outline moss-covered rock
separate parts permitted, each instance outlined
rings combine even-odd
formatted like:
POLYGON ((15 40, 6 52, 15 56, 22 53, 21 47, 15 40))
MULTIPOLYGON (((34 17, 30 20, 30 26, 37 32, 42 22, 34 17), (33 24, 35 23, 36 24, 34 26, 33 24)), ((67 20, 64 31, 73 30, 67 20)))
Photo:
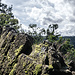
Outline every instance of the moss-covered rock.
POLYGON ((13 73, 16 69, 14 71, 14 67, 15 65, 18 61, 18 56, 22 53, 26 54, 26 49, 28 53, 29 50, 29 54, 32 50, 31 48, 31 50, 27 49, 29 46, 29 49, 32 45, 31 40, 29 40, 33 38, 25 34, 19 33, 17 33, 13 30, 8 31, 10 28, 8 30, 2 31, 0 39, 0 70, 1 70, 0 74, 4 75, 3 74, 7 75, 10 74, 11 75, 11 73, 14 75, 13 73))
POLYGON ((16 31, 12 28, 9 27, 8 30, 1 31, 0 36, 1 36, 0 39, 0 75, 59 75, 57 74, 66 75, 71 75, 71 72, 64 71, 64 69, 67 70, 67 67, 62 56, 61 55, 59 51, 58 53, 58 51, 53 45, 53 44, 47 41, 46 41, 43 43, 32 45, 33 43, 33 38, 30 36, 26 34, 20 33, 16 33, 16 31))

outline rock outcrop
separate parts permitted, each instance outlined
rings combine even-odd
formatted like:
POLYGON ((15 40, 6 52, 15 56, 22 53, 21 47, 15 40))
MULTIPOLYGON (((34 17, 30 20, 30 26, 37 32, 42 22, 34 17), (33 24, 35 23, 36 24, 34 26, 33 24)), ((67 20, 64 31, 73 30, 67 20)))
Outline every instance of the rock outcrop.
POLYGON ((4 28, 0 27, 0 75, 73 75, 71 74, 75 75, 75 72, 73 71, 71 72, 68 67, 65 63, 65 62, 62 55, 61 54, 57 49, 57 45, 55 43, 51 43, 47 41, 45 41, 42 43, 38 45, 33 45, 33 38, 30 36, 26 34, 22 33, 17 33, 15 29, 10 27, 11 26, 6 25, 8 26, 2 27, 4 28))
POLYGON ((75 71, 75 62, 72 60, 71 60, 68 65, 71 67, 69 67, 71 71, 75 71))

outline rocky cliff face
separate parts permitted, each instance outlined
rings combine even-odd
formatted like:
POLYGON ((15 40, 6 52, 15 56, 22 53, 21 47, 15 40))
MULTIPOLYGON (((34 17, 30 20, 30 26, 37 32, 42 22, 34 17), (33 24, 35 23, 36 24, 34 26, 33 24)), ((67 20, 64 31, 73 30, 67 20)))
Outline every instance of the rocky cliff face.
POLYGON ((74 68, 71 72, 68 67, 65 63, 63 57, 59 51, 58 52, 57 46, 54 42, 53 44, 47 41, 45 41, 42 43, 38 45, 33 45, 33 38, 30 36, 26 34, 21 33, 17 33, 16 30, 8 26, 4 27, 0 27, 0 75, 75 75, 75 74, 74 70, 73 72, 74 68))

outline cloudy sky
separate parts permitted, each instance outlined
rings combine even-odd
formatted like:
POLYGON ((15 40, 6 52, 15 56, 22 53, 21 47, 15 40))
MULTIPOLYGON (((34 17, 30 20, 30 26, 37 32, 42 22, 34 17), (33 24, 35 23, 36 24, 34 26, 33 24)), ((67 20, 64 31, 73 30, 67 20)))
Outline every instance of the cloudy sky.
POLYGON ((34 24, 32 23, 36 24, 41 27, 47 28, 47 26, 51 24, 56 24, 56 22, 59 26, 58 30, 57 31, 63 36, 75 36, 75 0, 2 0, 2 2, 8 5, 8 6, 13 5, 13 12, 16 18, 18 18, 20 23, 23 24, 23 28, 26 29, 27 29, 27 28, 29 24, 34 24))

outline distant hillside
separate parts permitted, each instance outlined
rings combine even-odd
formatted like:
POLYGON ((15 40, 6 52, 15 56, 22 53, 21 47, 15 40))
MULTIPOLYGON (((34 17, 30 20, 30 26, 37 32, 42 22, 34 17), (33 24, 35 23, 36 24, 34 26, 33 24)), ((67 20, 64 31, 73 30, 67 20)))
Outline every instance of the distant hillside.
POLYGON ((65 36, 62 38, 69 38, 70 39, 70 43, 74 45, 74 49, 75 47, 75 36, 65 36))

